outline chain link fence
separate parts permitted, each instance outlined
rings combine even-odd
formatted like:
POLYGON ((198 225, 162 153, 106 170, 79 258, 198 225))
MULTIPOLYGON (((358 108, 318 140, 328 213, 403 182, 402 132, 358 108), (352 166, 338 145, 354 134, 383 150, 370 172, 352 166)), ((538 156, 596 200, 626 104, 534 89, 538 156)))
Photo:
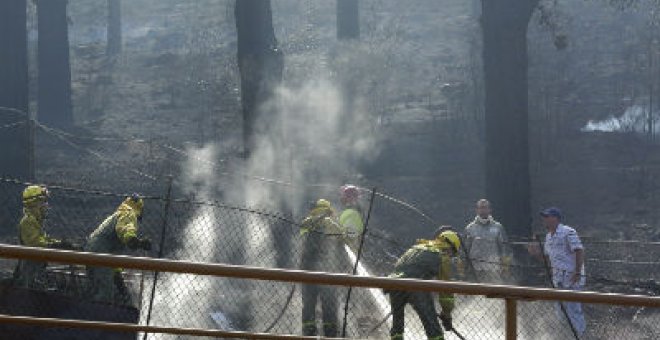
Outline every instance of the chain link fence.
MULTIPOLYGON (((127 254, 173 259, 279 268, 302 269, 362 275, 388 276, 392 271, 394 263, 415 241, 414 234, 404 232, 407 225, 431 225, 431 221, 404 203, 382 193, 364 189, 362 211, 367 223, 361 251, 358 241, 346 245, 336 236, 316 232, 302 236, 299 223, 305 211, 294 218, 284 214, 226 205, 220 202, 152 196, 145 197, 144 217, 140 225, 140 233, 150 238, 155 246, 151 252, 131 252, 127 254)), ((315 319, 317 332, 353 338, 387 338, 392 325, 391 308, 388 296, 378 289, 316 286, 168 273, 124 271, 123 276, 128 298, 117 288, 111 315, 95 315, 99 320, 116 321, 132 309, 138 323, 147 324, 293 334, 302 334, 305 323, 315 319), (319 300, 310 308, 309 299, 319 300)), ((587 289, 593 289, 654 295, 658 293, 656 282, 658 245, 651 242, 619 242, 584 239, 587 252, 587 289)), ((122 194, 51 186, 50 212, 45 228, 50 237, 70 240, 75 245, 82 246, 88 236, 105 217, 113 212, 126 195, 122 194)), ((602 305, 585 305, 588 324, 584 339, 654 339, 660 334, 658 311, 602 305)), ((456 306, 453 315, 455 329, 466 339, 499 339, 504 337, 504 303, 499 299, 477 296, 456 296, 456 306)), ((89 284, 84 267, 51 264, 47 267, 43 290, 51 297, 14 312, 20 315, 31 315, 30 306, 46 313, 55 313, 55 307, 66 305, 67 298, 84 302, 89 284)), ((566 315, 554 303, 529 301, 519 303, 519 335, 521 339, 575 339, 566 315)), ((546 268, 525 258, 516 258, 507 270, 501 263, 490 263, 492 270, 474 270, 474 260, 462 254, 453 279, 487 283, 519 283, 526 277, 540 277, 537 285, 550 287, 546 268)), ((405 308, 405 338, 424 338, 424 328, 413 307, 408 304, 405 308)), ((25 183, 5 179, 0 182, 0 195, 4 201, 20 201, 19 194, 25 183)), ((2 240, 6 243, 17 243, 16 219, 13 225, 2 226, 2 240)), ((3 260, 0 268, 6 284, 11 278, 15 261, 3 260)), ((512 247, 526 247, 531 241, 517 240, 508 244, 512 247)), ((446 339, 456 339, 455 333, 447 333, 446 339)), ((17 215, 5 208, 2 215, 17 215)), ((149 338, 169 338, 163 335, 148 335, 149 338)), ((90 319, 90 315, 74 314, 79 318, 90 319)), ((89 301, 89 309, 96 305, 89 301)))
MULTIPOLYGON (((104 218, 113 213, 124 197, 136 190, 145 195, 145 210, 139 233, 151 239, 154 249, 148 252, 130 252, 126 254, 172 259, 383 276, 391 274, 398 258, 421 237, 430 238, 438 224, 414 206, 376 190, 362 189, 361 212, 367 223, 364 234, 345 245, 338 236, 319 233, 301 235, 300 222, 308 212, 307 202, 326 197, 339 206, 336 194, 339 185, 308 185, 242 174, 231 174, 232 167, 222 161, 212 162, 202 154, 191 154, 185 145, 171 145, 163 140, 107 137, 57 130, 30 119, 15 123, 30 124, 34 131, 37 154, 37 178, 54 178, 64 186, 51 185, 50 213, 45 225, 46 232, 54 238, 65 239, 80 247, 104 218), (183 172, 181 162, 193 158, 196 165, 212 168, 212 176, 245 182, 245 187, 262 186, 257 189, 273 195, 297 197, 290 205, 271 204, 266 211, 214 201, 208 197, 223 197, 223 192, 182 199, 184 186, 205 187, 205 182, 169 179, 168 175, 183 172)), ((61 316, 84 319, 261 332, 302 334, 305 326, 315 328, 317 333, 355 338, 387 338, 392 324, 390 297, 378 289, 330 287, 166 273, 123 271, 123 283, 115 287, 114 302, 104 309, 89 299, 90 284, 84 267, 50 263, 46 269, 38 295, 31 303, 17 303, 11 311, 16 315, 61 316), (75 313, 65 307, 73 301, 80 307, 75 313)), ((658 285, 660 244, 652 241, 659 235, 640 236, 637 241, 582 239, 586 250, 587 290, 655 295, 660 292, 658 285)), ((514 257, 508 265, 496 256, 487 260, 472 257, 462 250, 452 279, 479 283, 518 284, 551 287, 547 266, 527 256, 527 246, 539 243, 534 239, 515 239, 506 243, 514 257)), ((658 311, 602 305, 584 305, 588 323, 585 339, 655 339, 660 333, 658 311)), ((456 296, 456 307, 453 314, 455 329, 466 339, 498 339, 504 337, 504 304, 500 299, 472 296, 456 296)), ((575 338, 565 313, 554 302, 519 302, 520 339, 568 339, 575 338)), ((16 224, 20 218, 20 194, 26 183, 3 178, 0 182, 0 236, 3 243, 18 244, 16 224)), ((406 305, 405 332, 408 339, 424 338, 424 328, 413 307, 406 305)), ((0 275, 6 296, 20 296, 10 284, 17 261, 1 260, 0 275)), ((445 338, 456 339, 456 334, 448 333, 445 338)), ((219 191, 231 191, 226 184, 219 191)), ((225 151, 238 154, 238 150, 225 151)))

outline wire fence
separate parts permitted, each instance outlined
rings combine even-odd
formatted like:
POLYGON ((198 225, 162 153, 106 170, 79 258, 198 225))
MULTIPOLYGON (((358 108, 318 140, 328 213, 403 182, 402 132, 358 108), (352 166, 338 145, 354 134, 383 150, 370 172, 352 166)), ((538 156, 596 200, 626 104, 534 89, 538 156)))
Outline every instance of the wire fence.
MULTIPOLYGON (((170 196, 147 196, 140 233, 150 238, 155 246, 153 250, 136 254, 173 259, 346 273, 386 276, 392 272, 395 261, 416 241, 402 231, 401 226, 423 223, 425 218, 394 200, 386 199, 376 193, 370 202, 371 192, 363 196, 363 215, 370 211, 361 253, 354 239, 346 244, 338 235, 316 232, 301 235, 299 220, 276 213, 226 205, 219 202, 174 198, 170 196)), ((261 332, 302 334, 311 321, 319 335, 341 336, 344 328, 346 338, 387 338, 392 325, 390 297, 379 289, 357 288, 346 288, 200 276, 184 274, 124 271, 124 292, 116 285, 112 312, 107 315, 94 314, 94 318, 107 321, 119 321, 117 315, 134 315, 141 324, 165 325, 261 332)), ((654 295, 658 293, 656 284, 658 244, 651 242, 617 242, 586 239, 584 243, 589 255, 587 282, 597 281, 609 290, 654 295)), ((115 210, 126 194, 51 186, 50 213, 44 229, 54 238, 66 239, 75 245, 83 246, 87 238, 101 221, 115 210)), ((602 305, 585 305, 584 309, 588 320, 586 339, 654 339, 660 334, 658 311, 602 305)), ((90 282, 84 267, 49 264, 43 286, 37 289, 50 297, 11 311, 19 315, 35 314, 33 308, 42 312, 38 316, 60 316, 56 308, 66 306, 67 298, 79 299, 93 309, 95 301, 87 301, 90 282)), ((453 319, 456 330, 467 339, 499 339, 504 337, 504 305, 500 300, 483 297, 457 296, 453 319)), ((519 302, 520 339, 574 339, 567 317, 552 302, 519 302)), ((543 265, 529 262, 527 258, 516 258, 507 270, 502 263, 490 262, 491 270, 474 270, 478 259, 463 256, 460 266, 456 266, 453 279, 489 283, 519 283, 522 277, 543 277, 546 273, 543 265)), ((405 309, 405 330, 408 338, 424 338, 424 325, 410 304, 405 309)), ((21 200, 17 194, 26 184, 5 179, 0 182, 0 194, 4 200, 21 200)), ((11 227, 3 226, 2 233, 4 243, 17 243, 15 222, 11 227)), ((2 277, 10 281, 15 261, 2 260, 2 277)), ((69 313, 68 317, 90 318, 91 314, 69 313)), ((529 243, 518 241, 508 243, 512 247, 523 247, 529 243)), ((537 284, 548 286, 548 279, 540 279, 537 284)), ((445 338, 452 339, 456 336, 448 333, 445 338)), ((167 338, 163 334, 148 337, 167 338)))
MULTIPOLYGON (((30 118, 2 125, 3 130, 30 124, 35 131, 37 148, 49 151, 39 153, 37 165, 42 169, 37 178, 58 178, 61 184, 47 183, 52 193, 50 213, 44 227, 48 234, 82 247, 96 227, 134 190, 145 194, 145 209, 139 232, 152 240, 154 250, 136 254, 174 259, 384 276, 391 274, 398 258, 416 242, 420 226, 427 228, 430 239, 437 223, 413 205, 379 191, 362 188, 361 212, 367 224, 364 234, 347 242, 342 237, 318 232, 300 234, 300 222, 309 210, 303 200, 298 206, 270 207, 267 211, 210 200, 213 195, 180 199, 182 182, 168 176, 176 172, 183 158, 213 169, 213 176, 239 179, 282 189, 285 195, 297 195, 309 200, 326 197, 340 207, 336 193, 339 184, 301 184, 249 174, 232 172, 229 165, 190 153, 184 145, 176 145, 162 140, 85 135, 54 129, 30 118)), ((22 299, 8 310, 18 314, 30 314, 146 324, 282 333, 338 335, 354 338, 388 338, 393 321, 390 297, 379 289, 326 287, 167 273, 125 271, 113 288, 113 299, 104 313, 91 313, 99 307, 90 297, 90 281, 85 267, 49 264, 36 293, 40 298, 22 299), (82 305, 75 313, 67 306, 73 298, 82 305)), ((660 243, 647 240, 631 241, 584 239, 587 272, 585 289, 612 292, 658 295, 660 243)), ((533 285, 551 287, 547 266, 528 257, 527 247, 539 242, 532 238, 513 240, 503 244, 514 256, 509 263, 498 256, 477 257, 461 252, 451 279, 484 283, 533 285)), ((658 310, 586 305, 587 325, 586 339, 656 339, 660 334, 658 310)), ((483 297, 457 296, 453 318, 456 329, 465 339, 498 339, 504 337, 504 305, 500 300, 483 297)), ((575 339, 566 314, 552 302, 519 302, 520 334, 521 339, 575 339)), ((21 215, 20 193, 27 183, 3 177, 0 181, 0 239, 6 243, 18 243, 16 226, 21 215)), ((407 338, 423 338, 430 321, 415 316, 415 309, 409 303, 405 308, 405 331, 407 338)), ((4 287, 11 287, 15 261, 3 260, 0 264, 0 277, 4 279, 4 287)), ((20 299, 13 288, 2 292, 20 299)), ((456 338, 456 334, 448 333, 445 338, 456 338)), ((196 188, 205 184, 193 183, 196 188)))

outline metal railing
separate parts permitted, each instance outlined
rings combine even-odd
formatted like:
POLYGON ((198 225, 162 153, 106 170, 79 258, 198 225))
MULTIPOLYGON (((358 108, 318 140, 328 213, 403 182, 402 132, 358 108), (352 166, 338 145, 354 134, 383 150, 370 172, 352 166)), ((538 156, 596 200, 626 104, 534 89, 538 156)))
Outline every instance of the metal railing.
MULTIPOLYGON (((562 290, 501 285, 497 285, 431 280, 401 279, 306 271, 183 261, 68 251, 0 244, 0 257, 85 265, 125 268, 246 279, 357 287, 367 287, 391 290, 419 291, 453 293, 468 295, 478 295, 505 300, 506 312, 506 340, 517 339, 517 301, 541 300, 552 301, 562 301, 657 308, 660 308, 660 297, 562 290)), ((153 332, 173 334, 204 335, 239 338, 312 339, 319 337, 308 337, 213 330, 191 329, 168 327, 142 326, 131 324, 94 322, 86 321, 24 317, 0 315, 0 323, 18 323, 57 327, 102 328, 116 330, 153 332)))

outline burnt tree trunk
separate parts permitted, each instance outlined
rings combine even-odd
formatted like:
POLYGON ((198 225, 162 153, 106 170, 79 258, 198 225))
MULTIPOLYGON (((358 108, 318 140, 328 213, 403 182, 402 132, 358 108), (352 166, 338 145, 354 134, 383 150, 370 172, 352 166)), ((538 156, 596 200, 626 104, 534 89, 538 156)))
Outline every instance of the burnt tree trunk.
POLYGON ((238 48, 237 57, 241 81, 241 95, 244 124, 244 149, 247 157, 255 148, 255 138, 270 127, 269 121, 272 117, 264 110, 263 105, 272 95, 274 87, 281 81, 283 68, 283 55, 278 49, 272 22, 272 15, 271 2, 267 0, 237 0, 235 4, 235 17, 238 39, 238 48))
POLYGON ((0 168, 0 175, 29 180, 31 179, 30 168, 29 126, 27 113, 28 109, 28 77, 26 0, 2 0, 0 4, 0 108, 0 168))
POLYGON ((528 79, 527 26, 539 0, 488 0, 482 2, 483 57, 485 81, 486 164, 486 195, 492 202, 498 218, 512 236, 529 236, 531 231, 530 184, 528 126, 528 79))
MULTIPOLYGON (((26 0, 1 0, 0 5, 0 176, 29 181, 33 179, 31 162, 30 131, 30 126, 27 114, 28 110, 28 69, 27 46, 27 26, 26 0)), ((2 233, 13 232, 21 210, 20 198, 21 186, 0 183, 3 187, 0 191, 0 228, 4 229, 2 233)))
POLYGON ((358 39, 360 35, 359 16, 359 5, 358 0, 336 0, 337 12, 337 39, 341 40, 350 39, 358 39))
MULTIPOLYGON (((273 107, 265 104, 272 98, 276 86, 281 82, 284 64, 283 55, 278 49, 272 21, 272 9, 270 0, 235 0, 235 17, 238 40, 238 46, 237 57, 241 81, 241 93, 243 120, 244 155, 247 160, 251 156, 260 157, 257 141, 261 139, 264 143, 268 143, 282 154, 286 154, 284 131, 276 118, 277 113, 273 107)), ((286 223, 279 222, 271 226, 273 230, 271 236, 277 254, 275 260, 277 267, 289 267, 291 260, 291 239, 286 233, 276 232, 280 228, 286 228, 286 223)), ((288 196, 286 187, 272 188, 269 193, 269 199, 276 205, 271 208, 284 213, 291 210, 286 203, 288 196)), ((278 157, 270 165, 269 174, 277 178, 284 178, 291 170, 286 157, 278 157)), ((248 240, 252 236, 247 234, 243 236, 248 240)))
POLYGON ((106 55, 111 56, 117 55, 121 52, 122 46, 121 19, 121 0, 108 0, 107 4, 108 6, 108 17, 107 38, 106 55))
POLYGON ((73 119, 71 99, 71 78, 69 52, 67 6, 67 0, 38 0, 37 5, 38 35, 38 105, 39 119, 45 124, 61 128, 70 127, 73 123, 73 119))

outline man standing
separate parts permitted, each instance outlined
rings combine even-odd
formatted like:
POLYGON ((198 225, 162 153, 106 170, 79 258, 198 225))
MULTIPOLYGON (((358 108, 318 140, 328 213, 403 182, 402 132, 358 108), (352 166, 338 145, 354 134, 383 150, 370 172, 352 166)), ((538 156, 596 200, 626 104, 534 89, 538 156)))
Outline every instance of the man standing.
MULTIPOLYGON (((331 265, 340 266, 345 265, 345 253, 343 248, 346 235, 345 230, 336 222, 334 210, 327 199, 319 199, 301 224, 300 235, 304 237, 303 253, 301 260, 301 268, 305 270, 334 272, 339 271, 331 265)), ((338 302, 337 289, 330 286, 325 286, 302 284, 302 295, 303 307, 302 312, 303 334, 307 336, 319 335, 317 327, 316 308, 319 297, 321 303, 323 336, 328 337, 336 337, 338 333, 338 302)))
POLYGON ((510 268, 512 259, 509 248, 507 244, 507 238, 503 226, 492 217, 490 202, 485 199, 480 199, 476 204, 476 216, 473 222, 466 226, 466 249, 471 263, 480 281, 495 283, 504 283, 510 280, 510 268))
MULTIPOLYGON (((138 223, 141 219, 144 203, 143 199, 135 193, 122 202, 115 212, 104 220, 89 237, 84 251, 111 254, 116 254, 127 248, 132 250, 143 249, 149 251, 151 247, 150 239, 138 237, 138 223)), ((110 302, 115 302, 117 297, 114 292, 122 290, 123 282, 120 269, 105 267, 99 267, 87 266, 87 273, 90 283, 92 297, 93 301, 110 302), (117 286, 117 290, 113 289, 113 285, 117 286)))
MULTIPOLYGON (((24 189, 22 196, 23 207, 23 216, 18 224, 19 240, 21 245, 33 247, 64 248, 70 248, 70 244, 49 237, 43 230, 44 223, 47 216, 49 192, 46 187, 35 185, 30 185, 24 189)), ((16 285, 23 288, 41 289, 45 288, 45 273, 46 263, 42 262, 27 260, 19 260, 16 272, 14 274, 16 285)))
MULTIPOLYGON (((432 240, 420 240, 397 260, 393 273, 389 277, 401 278, 434 279, 449 280, 451 276, 452 258, 456 257, 460 248, 460 241, 458 236, 454 231, 447 230, 438 233, 436 238, 432 240)), ((392 340, 404 339, 405 305, 409 303, 417 313, 423 325, 428 339, 439 340, 444 339, 431 293, 427 292, 387 291, 389 295, 393 318, 393 322, 390 334, 392 340)), ((451 313, 454 307, 454 299, 453 294, 439 294, 439 300, 442 310, 440 316, 445 330, 449 331, 453 328, 451 313)))
MULTIPOLYGON (((553 287, 560 289, 580 290, 584 287, 585 281, 584 256, 584 249, 580 239, 575 229, 561 223, 562 219, 561 211, 555 207, 551 207, 539 212, 543 220, 543 225, 548 230, 543 248, 543 255, 551 268, 553 287)), ((569 320, 577 334, 581 336, 586 331, 586 324, 582 308, 580 303, 572 302, 562 302, 563 308, 568 316, 569 320)), ((540 249, 534 247, 530 247, 530 252, 534 255, 541 256, 540 249)))

